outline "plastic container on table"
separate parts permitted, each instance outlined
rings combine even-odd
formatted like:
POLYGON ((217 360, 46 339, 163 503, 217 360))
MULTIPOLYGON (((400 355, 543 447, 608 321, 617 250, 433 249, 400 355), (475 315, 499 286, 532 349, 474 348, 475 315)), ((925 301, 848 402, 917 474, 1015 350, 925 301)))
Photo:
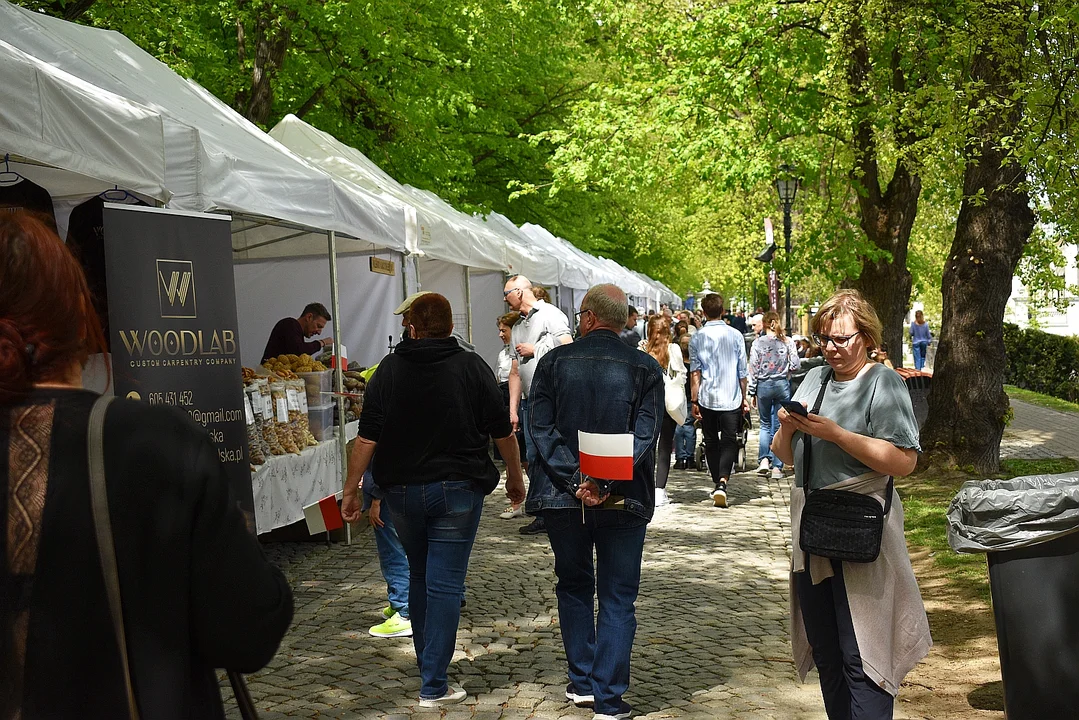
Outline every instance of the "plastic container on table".
POLYGON ((332 396, 327 393, 333 392, 333 370, 297 373, 304 382, 306 387, 307 403, 309 407, 314 406, 322 406, 331 402, 332 396))
POLYGON ((949 543, 957 552, 987 552, 1007 718, 1055 718, 1076 717, 1079 704, 1079 509, 1079 472, 965 483, 948 509, 949 543))
POLYGON ((329 440, 334 437, 334 410, 335 406, 332 402, 321 406, 309 405, 308 415, 311 432, 317 440, 321 442, 329 440))

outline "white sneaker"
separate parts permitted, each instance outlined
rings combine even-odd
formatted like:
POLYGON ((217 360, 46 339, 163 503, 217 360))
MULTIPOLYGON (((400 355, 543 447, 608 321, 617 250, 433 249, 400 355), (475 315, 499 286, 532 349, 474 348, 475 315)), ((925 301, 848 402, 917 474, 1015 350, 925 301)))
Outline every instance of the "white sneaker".
POLYGON ((458 703, 465 699, 467 695, 466 691, 462 688, 456 687, 449 685, 446 692, 441 698, 429 699, 420 698, 419 707, 430 708, 437 708, 446 705, 458 703))
POLYGON ((501 519, 507 519, 525 518, 525 512, 522 502, 519 506, 508 508, 498 516, 501 519))
POLYGON ((784 476, 784 472, 783 468, 773 467, 771 470, 771 479, 782 479, 784 476))
POLYGON ((760 462, 756 472, 761 475, 767 475, 770 469, 770 461, 766 458, 762 458, 760 462))
POLYGON ((655 493, 655 506, 658 507, 668 505, 670 504, 670 500, 666 490, 662 488, 656 488, 655 493))

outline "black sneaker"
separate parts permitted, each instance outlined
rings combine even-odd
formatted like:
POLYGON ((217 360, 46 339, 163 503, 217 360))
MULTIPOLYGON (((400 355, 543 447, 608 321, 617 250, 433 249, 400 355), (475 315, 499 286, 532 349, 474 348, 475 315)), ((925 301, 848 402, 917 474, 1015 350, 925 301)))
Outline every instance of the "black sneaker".
POLYGON ((716 485, 714 490, 712 493, 712 497, 715 507, 727 508, 727 501, 726 482, 721 482, 716 485))
POLYGON ((598 713, 594 714, 593 720, 627 720, 632 716, 633 708, 627 703, 622 701, 617 712, 608 714, 598 713))
POLYGON ((524 535, 533 535, 547 532, 546 531, 545 523, 542 517, 536 517, 530 524, 519 528, 519 532, 524 535))
POLYGON ((686 470, 686 461, 681 459, 675 461, 673 470, 686 470))
POLYGON ((685 461, 685 470, 696 470, 697 468, 695 461, 691 457, 685 461))
POLYGON ((572 683, 567 685, 565 694, 566 698, 572 702, 575 706, 585 708, 591 708, 594 704, 594 696, 591 694, 584 694, 578 691, 572 683))

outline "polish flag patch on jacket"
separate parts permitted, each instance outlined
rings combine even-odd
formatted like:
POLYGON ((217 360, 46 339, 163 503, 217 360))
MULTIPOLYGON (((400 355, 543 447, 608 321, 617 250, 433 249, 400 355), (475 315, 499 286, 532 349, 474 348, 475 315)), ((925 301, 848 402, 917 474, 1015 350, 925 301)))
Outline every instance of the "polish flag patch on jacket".
POLYGON ((323 532, 333 531, 343 527, 343 522, 338 504, 338 495, 331 495, 303 508, 306 522, 309 532, 312 535, 323 532))
POLYGON ((634 435, 630 433, 608 434, 590 433, 578 430, 579 452, 579 463, 582 474, 599 479, 617 481, 628 481, 633 479, 633 457, 634 435))

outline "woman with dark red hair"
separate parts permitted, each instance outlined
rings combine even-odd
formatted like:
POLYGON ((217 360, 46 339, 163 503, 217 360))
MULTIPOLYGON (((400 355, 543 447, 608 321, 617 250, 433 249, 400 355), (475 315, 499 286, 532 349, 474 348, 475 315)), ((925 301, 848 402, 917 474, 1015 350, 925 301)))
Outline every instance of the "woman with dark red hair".
MULTIPOLYGON (((28 213, 0 214, 0 453, 0 629, 0 718, 79 717, 129 717, 124 661, 110 609, 92 512, 87 438, 90 413, 99 396, 81 389, 81 370, 89 355, 104 352, 104 339, 85 278, 77 261, 50 228, 28 213)), ((292 618, 292 597, 286 578, 264 558, 234 499, 209 436, 180 410, 117 399, 106 412, 103 434, 104 465, 131 690, 142 718, 224 718, 224 712, 214 667, 253 672, 269 662, 292 618)))

